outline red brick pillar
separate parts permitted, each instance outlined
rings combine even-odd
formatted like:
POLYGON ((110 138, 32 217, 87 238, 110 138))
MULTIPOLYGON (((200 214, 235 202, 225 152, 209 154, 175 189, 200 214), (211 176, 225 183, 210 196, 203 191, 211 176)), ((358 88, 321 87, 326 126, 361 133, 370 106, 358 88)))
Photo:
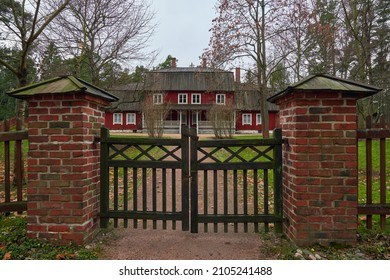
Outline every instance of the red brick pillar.
POLYGON ((279 117, 284 139, 287 140, 283 154, 284 171, 283 175, 284 197, 284 216, 287 220, 285 227, 285 231, 288 237, 300 245, 307 245, 315 243, 326 244, 332 243, 351 244, 356 243, 357 215, 357 157, 356 134, 357 125, 356 102, 363 93, 355 93, 333 90, 304 90, 289 88, 288 90, 271 98, 280 108, 279 117))
POLYGON ((100 128, 104 122, 104 113, 101 107, 109 104, 106 100, 85 94, 51 94, 35 96, 29 99, 29 122, 28 126, 29 140, 28 179, 28 233, 29 237, 45 239, 62 244, 82 244, 91 240, 98 225, 99 194, 100 178, 100 156, 99 143, 95 142, 95 137, 99 136, 100 128))

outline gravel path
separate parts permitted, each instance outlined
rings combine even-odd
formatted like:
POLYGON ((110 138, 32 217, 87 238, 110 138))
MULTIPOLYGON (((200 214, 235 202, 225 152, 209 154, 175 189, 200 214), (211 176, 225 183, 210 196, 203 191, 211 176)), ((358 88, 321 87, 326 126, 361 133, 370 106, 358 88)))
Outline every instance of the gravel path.
POLYGON ((101 247, 103 251, 99 259, 116 260, 154 260, 158 259, 165 260, 250 260, 263 259, 259 249, 262 244, 262 241, 259 235, 254 233, 202 233, 194 234, 177 230, 155 230, 149 229, 145 230, 141 229, 124 228, 120 229, 118 228, 103 236, 101 247))

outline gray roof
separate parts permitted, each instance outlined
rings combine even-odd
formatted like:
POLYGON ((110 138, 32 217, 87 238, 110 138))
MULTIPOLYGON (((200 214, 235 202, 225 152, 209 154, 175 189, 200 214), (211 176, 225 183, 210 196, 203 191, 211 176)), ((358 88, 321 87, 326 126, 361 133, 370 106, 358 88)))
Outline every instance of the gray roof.
POLYGON ((26 97, 37 95, 46 94, 52 94, 75 93, 79 92, 82 93, 87 93, 96 96, 101 97, 109 101, 117 101, 118 98, 104 90, 97 87, 87 82, 75 77, 70 75, 67 75, 54 78, 33 84, 8 92, 9 95, 13 97, 22 99, 26 97))
POLYGON ((355 93, 359 93, 368 96, 375 94, 382 90, 380 88, 362 83, 339 78, 335 77, 325 74, 319 74, 315 75, 311 75, 300 81, 290 86, 276 94, 268 99, 268 101, 273 102, 277 100, 286 94, 291 92, 295 90, 306 91, 317 91, 317 92, 321 90, 326 91, 338 91, 355 93))
POLYGON ((110 90, 117 98, 118 96, 118 101, 112 102, 106 111, 116 112, 127 111, 141 111, 141 103, 143 99, 144 92, 142 88, 144 84, 138 83, 129 83, 131 84, 122 85, 114 88, 110 90))
MULTIPOLYGON (((260 92, 254 84, 241 83, 236 85, 236 90, 234 96, 234 100, 235 106, 237 110, 241 110, 256 111, 260 110, 260 92)), ((279 111, 279 107, 273 103, 267 102, 267 106, 269 111, 279 111)), ((273 94, 270 92, 266 93, 266 98, 271 96, 273 94)))
POLYGON ((148 72, 145 78, 145 90, 156 92, 161 91, 186 91, 190 90, 196 92, 232 92, 234 89, 234 80, 232 72, 212 68, 194 67, 177 67, 173 68, 170 68, 148 72))

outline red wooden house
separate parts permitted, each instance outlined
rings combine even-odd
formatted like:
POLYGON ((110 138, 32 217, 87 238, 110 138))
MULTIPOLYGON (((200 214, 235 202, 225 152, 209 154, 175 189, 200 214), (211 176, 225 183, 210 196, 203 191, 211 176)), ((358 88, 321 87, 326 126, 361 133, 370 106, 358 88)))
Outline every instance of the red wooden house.
POLYGON ((105 115, 105 126, 111 130, 125 131, 140 132, 143 130, 142 124, 142 120, 141 103, 143 93, 142 89, 142 85, 137 83, 133 83, 110 90, 113 95, 117 96, 119 100, 115 102, 112 102, 109 108, 107 108, 105 115))
MULTIPOLYGON (((235 82, 233 72, 203 67, 174 67, 166 69, 158 70, 147 73, 144 84, 130 86, 110 91, 121 100, 113 103, 106 113, 106 126, 112 130, 135 131, 141 132, 146 130, 145 117, 142 112, 142 105, 153 106, 161 104, 168 104, 169 112, 163 117, 164 133, 179 133, 182 124, 196 127, 199 133, 212 133, 212 121, 210 117, 210 111, 215 106, 232 106, 234 113, 233 133, 250 133, 262 131, 262 124, 258 91, 252 89, 246 84, 240 83, 238 77, 235 82)), ((269 103, 269 111, 270 129, 275 128, 275 117, 277 110, 276 106, 269 103)), ((236 71, 235 75, 239 77, 239 71, 236 71)))

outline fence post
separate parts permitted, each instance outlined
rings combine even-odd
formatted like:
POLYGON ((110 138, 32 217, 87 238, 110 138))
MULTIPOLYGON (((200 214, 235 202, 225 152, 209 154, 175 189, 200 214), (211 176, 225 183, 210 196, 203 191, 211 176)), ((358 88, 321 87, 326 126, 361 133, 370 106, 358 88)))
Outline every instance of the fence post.
POLYGON ((352 244, 356 243, 357 217, 357 151, 356 140, 357 118, 356 102, 358 98, 375 93, 379 89, 323 75, 316 75, 308 78, 269 99, 280 107, 279 115, 283 136, 286 141, 283 156, 283 194, 284 216, 287 220, 284 229, 288 237, 300 245, 308 245, 316 243, 327 245, 331 243, 352 244), (355 92, 348 91, 352 84, 355 92), (328 86, 335 85, 335 90, 328 86), (339 86, 344 83, 344 87, 339 86), (309 88, 314 85, 313 89, 309 88))
POLYGON ((109 218, 103 216, 108 212, 109 208, 109 173, 108 162, 107 164, 109 154, 109 150, 107 142, 110 136, 109 130, 103 126, 101 129, 100 158, 100 228, 107 228, 108 226, 109 218))

